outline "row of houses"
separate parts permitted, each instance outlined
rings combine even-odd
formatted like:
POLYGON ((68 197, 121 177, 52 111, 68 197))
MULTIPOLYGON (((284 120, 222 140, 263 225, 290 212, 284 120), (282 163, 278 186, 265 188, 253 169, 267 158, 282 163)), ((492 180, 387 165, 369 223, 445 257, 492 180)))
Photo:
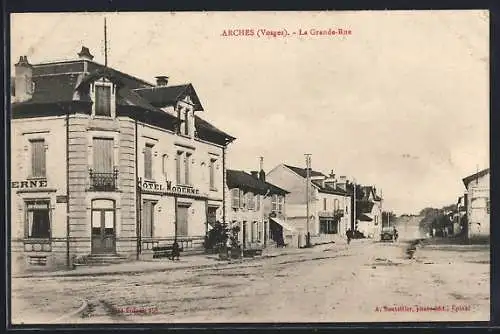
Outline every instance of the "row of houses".
POLYGON ((249 172, 226 169, 227 148, 236 138, 219 129, 204 119, 205 110, 192 84, 169 85, 167 76, 157 76, 154 84, 95 62, 88 48, 83 47, 74 60, 31 64, 25 55, 16 63, 11 94, 11 251, 13 263, 20 269, 67 266, 80 257, 114 256, 129 259, 148 259, 153 257, 154 249, 178 239, 185 251, 196 251, 203 248, 204 239, 217 221, 241 226, 240 239, 244 245, 263 245, 288 244, 293 247, 303 245, 306 231, 311 234, 315 243, 328 241, 345 236, 347 228, 357 228, 368 237, 376 236, 381 223, 381 199, 374 187, 364 187, 348 181, 346 177, 310 170, 310 197, 306 196, 306 169, 282 164, 265 173, 261 161, 261 170, 249 172), (305 217, 307 197, 309 198, 310 218, 305 217))
POLYGON ((490 237, 490 169, 486 168, 468 176, 462 179, 465 189, 464 195, 460 196, 457 201, 456 206, 453 210, 447 213, 453 222, 453 234, 461 234, 465 235, 470 239, 490 237))

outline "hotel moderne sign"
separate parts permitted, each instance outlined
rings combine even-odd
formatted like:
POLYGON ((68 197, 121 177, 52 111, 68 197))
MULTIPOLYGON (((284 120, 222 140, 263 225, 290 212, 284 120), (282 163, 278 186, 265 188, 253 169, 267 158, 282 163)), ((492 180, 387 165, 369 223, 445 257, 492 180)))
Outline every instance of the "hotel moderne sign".
POLYGON ((198 196, 202 196, 199 189, 190 186, 178 185, 173 185, 171 181, 167 181, 163 184, 158 183, 155 181, 143 180, 139 177, 138 184, 142 191, 159 193, 167 195, 167 194, 182 195, 188 196, 191 195, 198 196))

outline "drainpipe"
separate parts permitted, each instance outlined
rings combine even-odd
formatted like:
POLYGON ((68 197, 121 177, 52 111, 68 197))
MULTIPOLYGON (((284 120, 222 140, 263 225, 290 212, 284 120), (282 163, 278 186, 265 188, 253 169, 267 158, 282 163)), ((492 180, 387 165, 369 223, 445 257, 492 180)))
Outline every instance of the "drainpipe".
POLYGON ((140 231, 140 203, 141 205, 140 187, 138 175, 138 122, 136 116, 135 121, 135 172, 136 194, 136 237, 137 241, 136 248, 136 259, 139 260, 141 248, 140 231))
POLYGON ((71 267, 70 254, 70 223, 69 212, 70 208, 69 201, 69 117, 70 107, 67 108, 66 115, 66 198, 66 238, 66 262, 69 269, 71 267))
POLYGON ((226 182, 226 167, 225 156, 226 146, 223 146, 222 151, 222 161, 223 171, 222 169, 223 175, 223 186, 222 184, 223 190, 223 204, 222 202, 223 210, 223 217, 222 219, 224 226, 226 222, 226 203, 225 198, 226 186, 225 188, 226 182))

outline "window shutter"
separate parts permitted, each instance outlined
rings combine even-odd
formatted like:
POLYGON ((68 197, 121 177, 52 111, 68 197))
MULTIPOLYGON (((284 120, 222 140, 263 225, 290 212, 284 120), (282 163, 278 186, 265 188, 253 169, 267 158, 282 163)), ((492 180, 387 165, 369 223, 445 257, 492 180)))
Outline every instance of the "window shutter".
POLYGON ((180 152, 177 152, 176 163, 176 178, 177 184, 181 184, 182 183, 181 176, 181 168, 182 152, 178 151, 180 152))
POLYGON ((147 179, 151 180, 152 178, 152 150, 153 146, 151 145, 146 145, 144 153, 144 177, 147 179))
POLYGON ((46 166, 45 146, 45 142, 42 138, 42 140, 35 140, 31 141, 32 155, 32 177, 44 177, 46 174, 46 166))
POLYGON ((113 139, 103 138, 94 138, 93 143, 93 167, 95 172, 100 173, 112 173, 113 165, 113 139))

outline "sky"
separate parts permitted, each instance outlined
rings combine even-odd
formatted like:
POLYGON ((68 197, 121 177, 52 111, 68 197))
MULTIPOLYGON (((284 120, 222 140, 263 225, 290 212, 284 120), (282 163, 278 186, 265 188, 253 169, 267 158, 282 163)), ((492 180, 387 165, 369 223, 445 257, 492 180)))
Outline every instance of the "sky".
POLYGON ((461 179, 489 165, 489 15, 487 11, 461 11, 268 12, 130 13, 57 13, 13 14, 11 18, 11 63, 26 54, 31 63, 75 59, 83 44, 88 47, 98 63, 104 63, 104 16, 108 26, 108 65, 153 83, 157 74, 170 76, 169 84, 192 83, 205 109, 200 116, 237 138, 228 148, 228 168, 250 171, 259 169, 259 156, 263 157, 266 172, 282 163, 305 167, 305 153, 312 153, 312 169, 327 173, 331 171, 382 190, 384 208, 400 214, 417 212, 427 206, 440 207, 455 202, 465 190, 461 179), (311 35, 313 31, 330 29, 351 30, 349 35, 311 35), (229 29, 253 29, 253 36, 223 36, 229 29), (288 37, 256 36, 260 29, 288 32, 288 37))

